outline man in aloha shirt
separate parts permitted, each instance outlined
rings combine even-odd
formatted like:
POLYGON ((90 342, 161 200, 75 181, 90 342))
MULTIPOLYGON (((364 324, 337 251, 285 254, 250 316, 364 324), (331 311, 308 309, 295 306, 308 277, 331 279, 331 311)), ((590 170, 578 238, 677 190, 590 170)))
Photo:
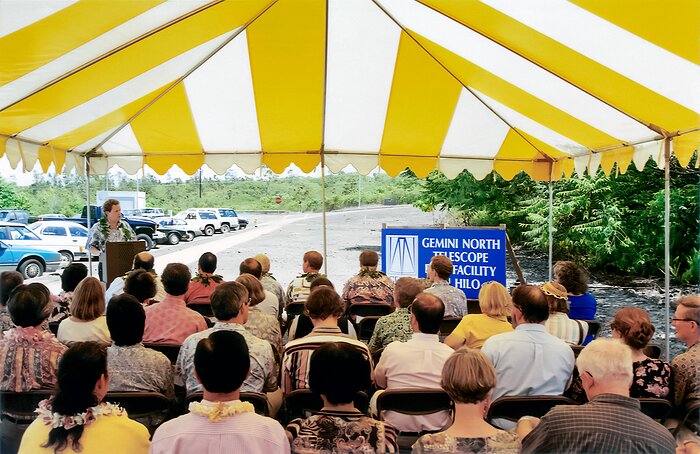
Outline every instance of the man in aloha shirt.
POLYGON ((380 271, 377 271, 378 255, 374 250, 364 250, 360 255, 360 272, 356 275, 350 278, 345 284, 342 296, 346 306, 346 311, 351 304, 364 303, 382 303, 394 305, 394 299, 393 295, 394 283, 387 275, 380 271))
POLYGON ((106 267, 105 260, 106 242, 112 242, 129 241, 135 239, 136 235, 130 225, 121 219, 121 211, 120 202, 115 199, 108 199, 103 204, 103 210, 104 216, 94 223, 89 232, 86 246, 92 254, 99 254, 99 273, 101 280, 105 281, 106 277, 103 274, 106 267))
POLYGON ((410 277, 402 277, 395 282, 394 289, 394 301, 398 304, 399 308, 391 314, 381 317, 377 322, 371 339, 368 345, 370 351, 373 355, 378 351, 394 341, 405 342, 411 339, 413 332, 410 322, 410 315, 409 308, 416 296, 424 290, 424 286, 418 279, 410 277))

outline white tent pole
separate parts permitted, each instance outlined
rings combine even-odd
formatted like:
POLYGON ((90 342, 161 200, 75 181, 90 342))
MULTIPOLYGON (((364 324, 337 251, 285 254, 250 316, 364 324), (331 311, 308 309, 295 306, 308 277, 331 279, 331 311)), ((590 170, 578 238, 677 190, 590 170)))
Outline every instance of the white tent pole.
MULTIPOLYGON (((84 162, 84 170, 86 182, 86 222, 86 226, 89 232, 91 227, 90 223, 91 215, 89 191, 90 190, 89 179, 90 170, 89 165, 89 158, 85 155, 84 162)), ((88 244, 87 250, 88 260, 88 266, 89 276, 93 276, 92 257, 92 253, 88 244)), ((89 235, 88 240, 89 242, 89 235)))
POLYGON ((550 174, 549 189, 549 208, 548 231, 549 236, 548 241, 548 253, 549 275, 549 281, 553 280, 553 218, 553 182, 550 174))
POLYGON ((666 137, 664 141, 665 176, 664 199, 664 243, 665 247, 664 268, 665 279, 664 284, 665 320, 665 330, 666 334, 665 343, 666 360, 670 360, 670 274, 670 155, 671 137, 666 137))
POLYGON ((325 176, 325 155, 321 153, 321 168, 322 172, 321 176, 322 190, 322 206, 323 214, 322 212, 323 226, 323 256, 324 274, 328 275, 327 274, 327 236, 326 213, 326 199, 325 176))

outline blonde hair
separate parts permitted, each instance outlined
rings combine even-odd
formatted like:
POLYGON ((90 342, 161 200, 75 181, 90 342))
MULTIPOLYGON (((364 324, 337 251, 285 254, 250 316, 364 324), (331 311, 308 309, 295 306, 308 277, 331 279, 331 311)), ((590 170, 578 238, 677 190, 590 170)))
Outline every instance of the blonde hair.
POLYGON ((511 296, 506 288, 500 283, 495 281, 483 283, 480 289, 478 297, 479 301, 479 305, 482 313, 493 317, 508 316, 512 315, 513 308, 511 296))
POLYGON ((497 378, 495 369, 486 357, 480 350, 463 347, 456 351, 448 358, 443 367, 441 379, 441 386, 455 403, 476 403, 485 400, 491 390, 495 387, 497 378))
POLYGON ((235 281, 242 284, 248 291, 250 300, 250 307, 254 306, 258 304, 264 300, 266 296, 262 285, 258 279, 252 275, 247 273, 243 273, 235 281))
POLYGON ((84 321, 92 321, 105 314, 105 292, 100 281, 97 278, 90 276, 81 281, 74 290, 73 297, 70 307, 71 314, 77 318, 84 321))
POLYGON ((264 254, 261 253, 256 255, 253 258, 257 260, 260 264, 262 268, 262 271, 265 273, 269 272, 270 268, 270 261, 268 257, 264 254))
POLYGON ((540 288, 547 298, 550 314, 557 313, 557 312, 562 313, 569 314, 568 294, 566 288, 561 284, 557 282, 545 282, 540 288))

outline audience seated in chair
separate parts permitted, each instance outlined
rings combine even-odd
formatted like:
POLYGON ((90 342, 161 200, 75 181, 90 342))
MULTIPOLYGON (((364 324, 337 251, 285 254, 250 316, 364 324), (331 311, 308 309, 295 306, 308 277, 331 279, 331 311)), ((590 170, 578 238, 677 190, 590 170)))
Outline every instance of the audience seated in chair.
POLYGON ((597 307, 596 299, 588 292, 588 280, 585 271, 573 261, 559 261, 555 263, 553 271, 555 281, 564 286, 567 290, 569 305, 569 318, 579 320, 591 320, 595 319, 597 307))
POLYGON ((142 340, 145 323, 145 312, 141 304, 131 295, 125 293, 120 295, 113 297, 107 309, 107 322, 112 338, 112 345, 107 349, 108 355, 108 368, 110 372, 110 384, 109 391, 148 391, 159 392, 171 398, 174 398, 173 370, 169 359, 163 353, 144 347, 142 340))
POLYGON ((491 393, 496 384, 496 371, 482 352, 464 347, 453 353, 446 362, 442 370, 441 385, 455 404, 454 423, 444 432, 424 435, 413 446, 413 453, 441 453, 448 452, 481 453, 518 453, 520 445, 518 436, 513 433, 504 431, 489 424, 485 419, 491 400, 491 393))
POLYGON ((327 342, 318 348, 311 357, 309 382, 312 390, 322 398, 324 406, 318 413, 306 419, 296 419, 287 426, 288 435, 292 441, 292 452, 321 452, 326 453, 359 452, 391 453, 398 452, 395 430, 391 426, 368 417, 355 408, 353 401, 358 391, 366 389, 370 386, 370 367, 363 354, 353 346, 344 342, 327 342))
POLYGON ((451 260, 446 256, 433 256, 430 262, 428 269, 427 276, 433 283, 431 287, 424 291, 433 294, 441 299, 445 305, 445 317, 458 318, 465 316, 468 312, 466 295, 463 291, 449 284, 449 279, 454 270, 451 260))
POLYGON ((281 284, 275 278, 270 271, 270 266, 271 266, 269 257, 261 253, 254 256, 254 258, 260 263, 262 271, 260 280, 265 290, 270 292, 278 298, 278 316, 281 316, 283 310, 285 305, 285 291, 281 284))
POLYGON ((296 276, 288 286, 285 297, 287 304, 294 302, 305 302, 311 292, 310 287, 311 282, 318 277, 326 277, 319 272, 323 264, 323 257, 319 252, 311 250, 306 252, 303 257, 302 269, 302 273, 296 276))
POLYGON ((57 323, 70 316, 70 306, 72 302, 74 291, 77 286, 83 279, 87 277, 88 273, 87 267, 81 263, 72 263, 65 268, 61 274, 61 285, 62 291, 54 302, 52 312, 48 320, 51 323, 57 323))
POLYGON ((162 273, 162 280, 166 294, 165 298, 157 304, 153 304, 146 307, 146 321, 143 341, 151 343, 181 344, 190 335, 206 329, 207 325, 203 316, 187 307, 183 297, 187 290, 191 278, 191 274, 187 266, 181 263, 169 263, 162 273))
POLYGON ((138 269, 128 274, 124 284, 124 294, 128 294, 136 298, 142 305, 146 306, 158 301, 153 300, 157 291, 157 285, 154 276, 150 273, 142 269, 138 269))
POLYGON ((67 348, 61 344, 51 332, 44 330, 42 326, 51 312, 52 306, 49 300, 49 290, 41 283, 32 283, 28 285, 21 284, 14 288, 7 304, 10 316, 15 327, 5 332, 5 336, 0 341, 0 353, 2 372, 0 379, 0 390, 17 392, 43 388, 52 388, 56 382, 56 372, 58 361, 67 348))
POLYGON ((235 281, 242 284, 248 291, 250 301, 249 305, 248 318, 244 326, 254 336, 269 342, 273 348, 275 359, 277 364, 281 361, 282 349, 282 337, 279 323, 277 318, 269 313, 262 312, 258 307, 266 297, 261 282, 251 274, 245 273, 239 276, 235 281))
MULTIPOLYGON (((441 300, 435 296, 424 292, 417 295, 411 306, 410 322, 413 330, 413 337, 408 342, 393 342, 386 347, 375 369, 375 381, 377 386, 389 390, 397 388, 413 388, 434 389, 440 386, 441 373, 444 364, 454 351, 448 346, 439 342, 438 332, 445 308, 441 300)), ((447 411, 423 416, 413 416, 387 411, 381 418, 401 432, 435 431, 448 427, 451 422, 451 416, 447 411)), ((373 400, 374 401, 382 391, 377 391, 373 400)))
POLYGON ((282 361, 282 389, 286 394, 296 389, 308 388, 310 358, 313 351, 323 344, 329 342, 344 342, 351 345, 362 353, 370 365, 371 371, 371 356, 365 344, 342 333, 338 325, 338 320, 344 312, 344 306, 339 295, 331 288, 322 286, 312 292, 306 302, 306 309, 314 327, 310 334, 302 338, 291 341, 287 343, 282 361))
POLYGON ((584 321, 570 319, 568 314, 569 310, 566 288, 556 282, 546 282, 540 288, 546 296, 549 304, 549 316, 545 323, 545 327, 549 333, 565 341, 566 343, 576 345, 583 345, 588 333, 588 324, 584 321))
POLYGON ((394 305, 393 291, 394 287, 394 282, 384 273, 377 270, 379 256, 374 250, 365 250, 359 255, 360 266, 360 270, 358 274, 350 278, 346 283, 343 289, 342 297, 347 311, 352 304, 373 303, 377 304, 381 303, 385 304, 394 305))
MULTIPOLYGON (((289 341, 303 337, 307 335, 312 331, 313 327, 311 320, 307 314, 303 313, 291 319, 286 337, 289 341)), ((349 320, 347 316, 343 316, 338 319, 338 326, 341 330, 343 334, 347 334, 351 339, 358 339, 354 325, 349 320)), ((310 292, 314 292, 318 287, 325 286, 334 289, 333 283, 325 277, 318 277, 311 282, 310 287, 310 292)), ((289 314, 287 319, 289 322, 289 314)), ((301 303, 293 303, 296 304, 303 304, 301 303)))
MULTIPOLYGON (((566 343, 546 332, 544 325, 549 313, 549 306, 545 295, 539 287, 528 285, 519 285, 513 292, 514 313, 513 317, 514 331, 492 336, 483 344, 482 351, 496 369, 498 380, 493 392, 493 399, 503 396, 534 395, 561 395, 569 383, 574 366, 574 353, 566 343)), ((509 429, 514 426, 507 421, 494 421, 498 426, 509 429)))
POLYGON ((590 402, 579 406, 557 406, 543 416, 534 429, 522 440, 522 452, 617 453, 627 452, 676 453, 676 444, 674 438, 663 426, 641 412, 639 400, 629 397, 629 388, 633 381, 631 349, 623 343, 612 339, 598 339, 590 343, 577 357, 577 366, 581 376, 582 384, 590 402))
MULTIPOLYGON (((258 311, 268 314, 276 318, 278 318, 280 314, 280 306, 278 298, 274 293, 262 288, 263 298, 257 305, 258 311)), ((246 258, 239 266, 240 275, 248 274, 260 281, 262 276, 262 265, 254 258, 246 258)))
POLYGON ((0 340, 3 336, 4 332, 15 327, 8 310, 7 304, 10 294, 14 288, 23 283, 24 280, 22 274, 16 271, 3 271, 0 275, 0 340))
POLYGON ((187 305, 198 304, 209 304, 211 294, 217 286, 224 282, 223 277, 215 273, 217 265, 217 256, 210 252, 205 252, 200 257, 198 261, 198 266, 197 273, 192 277, 187 290, 183 298, 187 305))
POLYGON ((96 277, 86 277, 76 287, 70 309, 71 316, 61 321, 57 333, 57 337, 60 342, 69 345, 75 342, 94 341, 106 346, 112 343, 105 316, 105 294, 101 283, 96 277))
POLYGON ((105 299, 108 304, 112 296, 118 295, 126 291, 125 286, 126 281, 131 274, 140 270, 144 270, 153 277, 156 284, 156 292, 152 296, 156 301, 160 301, 164 299, 166 294, 160 276, 154 271, 154 257, 150 252, 142 251, 135 255, 133 261, 133 268, 122 276, 115 278, 110 284, 105 293, 105 299))
POLYGON ((394 313, 379 318, 375 326, 374 331, 370 340, 368 346, 373 355, 379 350, 384 348, 392 342, 396 341, 405 342, 412 338, 413 330, 410 321, 410 314, 408 308, 418 294, 425 289, 418 279, 407 277, 401 277, 396 282, 394 286, 394 302, 399 306, 394 313))
POLYGON ((217 321, 213 327, 189 336, 182 345, 177 361, 177 372, 185 383, 188 393, 203 391, 201 382, 196 379, 194 361, 195 351, 200 340, 207 338, 211 333, 224 330, 237 332, 242 335, 247 344, 250 356, 250 373, 242 384, 241 391, 268 393, 268 397, 271 407, 271 414, 275 414, 281 403, 281 395, 277 397, 270 395, 278 391, 277 380, 278 368, 275 362, 272 346, 269 342, 258 338, 245 329, 244 325, 248 319, 249 309, 248 303, 249 297, 247 289, 241 283, 233 281, 220 284, 211 295, 211 305, 217 321))
POLYGON ((253 404, 239 400, 241 387, 251 369, 251 360, 246 339, 236 331, 219 330, 212 332, 197 342, 194 354, 195 377, 203 386, 203 401, 189 403, 189 413, 161 425, 154 434, 150 454, 223 453, 238 452, 267 454, 272 453, 290 453, 289 443, 279 422, 267 417, 256 414, 253 404))
POLYGON ((23 436, 19 453, 87 453, 108 452, 116 454, 132 454, 147 453, 149 448, 149 434, 146 427, 128 418, 126 412, 119 407, 102 401, 109 387, 106 347, 94 342, 82 342, 73 344, 65 353, 58 364, 56 392, 51 399, 41 402, 37 410, 38 416, 27 429, 23 436))
POLYGON ((495 281, 482 284, 479 293, 479 300, 480 314, 471 314, 464 316, 452 333, 446 337, 444 343, 456 350, 464 346, 471 348, 481 348, 486 340, 493 335, 509 332, 514 329, 506 317, 512 316, 513 309, 511 296, 503 285, 495 281))

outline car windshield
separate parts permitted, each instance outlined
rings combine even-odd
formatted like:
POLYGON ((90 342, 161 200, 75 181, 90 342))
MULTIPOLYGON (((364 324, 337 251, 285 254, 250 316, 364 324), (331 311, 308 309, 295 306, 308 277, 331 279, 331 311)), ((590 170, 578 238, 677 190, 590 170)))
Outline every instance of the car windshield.
POLYGON ((9 212, 7 211, 0 211, 0 220, 4 220, 8 216, 9 212))
POLYGON ((17 227, 13 226, 8 228, 9 230, 10 238, 13 240, 40 240, 40 238, 32 231, 25 227, 17 227))

